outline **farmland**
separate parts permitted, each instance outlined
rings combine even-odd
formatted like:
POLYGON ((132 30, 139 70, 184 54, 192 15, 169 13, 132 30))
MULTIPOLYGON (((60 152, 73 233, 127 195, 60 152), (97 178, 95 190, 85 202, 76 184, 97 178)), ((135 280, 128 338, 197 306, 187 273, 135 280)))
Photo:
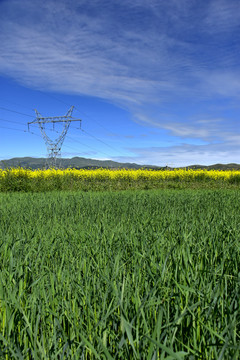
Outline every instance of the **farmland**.
MULTIPOLYGON (((71 191, 46 191, 54 188, 63 189, 66 184, 52 175, 44 192, 34 192, 30 177, 16 171, 3 175, 8 177, 8 183, 1 179, 0 210, 0 272, 0 358, 5 359, 229 359, 239 359, 240 331, 240 275, 239 271, 240 249, 240 192, 236 189, 238 176, 232 182, 219 177, 217 184, 221 189, 201 189, 198 180, 195 190, 175 189, 116 191, 125 182, 112 182, 115 191, 88 191, 93 181, 86 182, 82 192, 70 181, 67 186, 71 191), (5 189, 6 183, 13 187, 5 189)), ((43 190, 44 174, 40 180, 34 184, 36 190, 43 190)), ((214 179, 207 179, 202 176, 202 183, 213 188, 214 179)), ((95 184, 101 190, 110 184, 99 179, 95 184)), ((169 184, 182 184, 175 177, 169 184)))
POLYGON ((117 169, 113 170, 105 169, 100 169, 92 170, 82 169, 78 170, 74 169, 59 169, 35 170, 20 168, 13 168, 4 170, 0 169, 0 191, 35 191, 69 190, 96 191, 110 190, 143 189, 166 189, 170 188, 177 189, 187 189, 191 188, 196 189, 200 188, 205 189, 233 188, 238 189, 240 185, 240 170, 221 171, 215 170, 193 170, 189 169, 161 170, 156 171, 143 169, 117 169))

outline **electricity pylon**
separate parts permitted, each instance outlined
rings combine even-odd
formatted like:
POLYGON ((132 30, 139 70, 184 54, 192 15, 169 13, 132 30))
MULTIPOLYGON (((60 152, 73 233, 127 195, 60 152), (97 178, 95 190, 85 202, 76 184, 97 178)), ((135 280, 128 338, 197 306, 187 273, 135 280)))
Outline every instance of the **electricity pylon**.
POLYGON ((65 116, 43 117, 35 108, 36 118, 33 122, 28 122, 28 131, 30 124, 38 124, 43 138, 46 144, 48 153, 47 167, 52 168, 57 168, 57 158, 61 156, 61 148, 68 130, 71 122, 74 121, 80 121, 80 127, 81 125, 81 119, 72 118, 72 113, 74 106, 72 106, 68 111, 65 116), (63 129, 59 137, 53 140, 47 135, 45 125, 49 123, 53 123, 53 128, 56 123, 63 123, 63 129))

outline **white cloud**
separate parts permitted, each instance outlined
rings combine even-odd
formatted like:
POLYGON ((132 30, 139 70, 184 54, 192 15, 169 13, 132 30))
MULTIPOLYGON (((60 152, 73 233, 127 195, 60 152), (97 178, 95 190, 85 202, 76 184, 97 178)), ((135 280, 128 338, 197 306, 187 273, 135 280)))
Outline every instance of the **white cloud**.
POLYGON ((235 98, 239 99, 240 97, 240 70, 230 70, 226 71, 222 70, 223 71, 216 71, 206 72, 205 77, 204 75, 205 80, 204 87, 210 96, 211 95, 218 95, 227 98, 235 98))
POLYGON ((240 136, 240 130, 239 125, 236 129, 236 125, 231 119, 221 118, 202 118, 196 117, 185 119, 181 122, 168 115, 160 114, 161 121, 152 117, 150 117, 142 113, 135 113, 135 120, 141 123, 149 124, 156 127, 166 130, 172 136, 178 137, 180 139, 200 139, 206 143, 225 142, 232 141, 237 142, 240 136), (233 133, 232 131, 235 127, 235 132, 233 133))
POLYGON ((224 144, 196 145, 183 144, 178 146, 162 147, 136 148, 130 150, 135 153, 135 157, 117 158, 119 161, 136 162, 134 163, 145 164, 175 167, 181 166, 198 165, 210 165, 218 163, 228 164, 229 163, 239 163, 240 153, 239 146, 228 143, 224 144))
MULTIPOLYGON (((139 0, 132 2, 124 0, 117 4, 106 0, 77 1, 49 0, 45 2, 38 0, 10 0, 0 2, 0 73, 12 77, 31 88, 100 97, 128 109, 136 121, 145 125, 165 129, 169 135, 183 139, 188 138, 201 139, 209 143, 206 147, 193 147, 190 152, 188 147, 173 148, 171 153, 169 149, 152 149, 152 155, 170 157, 177 151, 188 161, 194 155, 202 159, 216 156, 208 149, 214 149, 219 156, 228 157, 229 152, 217 149, 213 143, 217 140, 223 142, 238 141, 240 129, 234 134, 227 126, 235 121, 223 116, 219 119, 211 114, 202 119, 200 115, 209 111, 205 102, 219 100, 225 101, 230 98, 238 101, 240 96, 239 37, 236 28, 240 20, 239 6, 235 0, 212 0, 205 3, 194 0, 177 1, 139 0), (185 102, 185 107, 195 107, 186 115, 177 114, 176 105, 185 102), (195 117, 200 108, 202 113, 195 117), (148 111, 153 106, 155 111, 148 111)), ((146 149, 145 160, 150 156, 146 149)))
POLYGON ((240 18, 239 5, 239 1, 219 0, 215 0, 210 2, 209 1, 209 6, 207 15, 204 21, 204 25, 210 33, 222 33, 220 34, 227 33, 235 28, 239 27, 240 18))
MULTIPOLYGON (((136 103, 162 102, 173 98, 192 97, 197 95, 204 98, 206 87, 211 96, 211 92, 225 96, 228 90, 232 95, 239 92, 239 84, 233 71, 230 75, 209 74, 205 70, 206 64, 195 56, 195 52, 204 51, 202 46, 184 41, 176 31, 181 29, 185 32, 188 27, 182 20, 182 16, 190 22, 191 8, 186 0, 183 7, 178 6, 176 1, 170 1, 169 6, 152 0, 147 6, 145 1, 139 1, 133 5, 127 1, 121 3, 120 16, 109 1, 94 1, 90 4, 84 1, 70 5, 62 1, 34 2, 26 0, 21 1, 11 0, 0 5, 2 11, 0 40, 1 44, 0 72, 11 75, 27 85, 48 89, 102 97, 131 108, 136 103), (143 9, 152 23, 144 24, 144 18, 141 18, 143 9), (171 19, 168 28, 165 23, 165 14, 171 19), (173 21, 175 28, 173 33, 169 30, 173 21), (223 82, 225 90, 221 90, 223 82), (91 11, 96 10, 92 15, 91 11)), ((195 30, 201 30, 201 25, 194 24, 195 30)), ((208 65, 210 59, 206 59, 208 65)), ((227 13, 224 7, 223 12, 227 13)))

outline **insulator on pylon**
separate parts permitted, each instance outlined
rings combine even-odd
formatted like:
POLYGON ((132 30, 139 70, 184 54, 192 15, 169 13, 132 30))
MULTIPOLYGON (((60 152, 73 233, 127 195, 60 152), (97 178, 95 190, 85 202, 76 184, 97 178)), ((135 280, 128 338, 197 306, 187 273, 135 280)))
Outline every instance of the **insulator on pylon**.
POLYGON ((80 121, 81 125, 81 119, 75 119, 71 117, 73 110, 74 106, 71 106, 65 116, 43 117, 35 108, 36 118, 34 121, 28 123, 28 131, 30 124, 38 124, 43 138, 47 147, 48 154, 47 167, 52 167, 57 168, 57 158, 61 158, 61 148, 65 138, 71 122, 74 121, 80 121), (63 129, 58 138, 54 140, 50 139, 46 132, 45 125, 48 123, 53 123, 53 130, 56 123, 63 123, 63 129))

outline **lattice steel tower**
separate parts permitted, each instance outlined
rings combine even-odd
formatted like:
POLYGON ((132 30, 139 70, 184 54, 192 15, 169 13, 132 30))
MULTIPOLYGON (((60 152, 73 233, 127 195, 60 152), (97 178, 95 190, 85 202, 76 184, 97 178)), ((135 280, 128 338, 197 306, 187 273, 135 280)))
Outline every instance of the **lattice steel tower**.
POLYGON ((30 124, 38 124, 43 138, 45 142, 47 147, 48 155, 47 165, 50 169, 51 167, 57 168, 57 158, 61 158, 61 148, 68 130, 71 122, 74 121, 80 121, 80 127, 81 125, 81 119, 72 118, 72 113, 74 106, 72 106, 68 111, 65 116, 43 117, 35 108, 36 118, 33 122, 28 122, 28 130, 30 124), (53 128, 55 123, 63 123, 63 130, 57 138, 53 140, 47 135, 45 125, 49 123, 53 123, 53 128))

